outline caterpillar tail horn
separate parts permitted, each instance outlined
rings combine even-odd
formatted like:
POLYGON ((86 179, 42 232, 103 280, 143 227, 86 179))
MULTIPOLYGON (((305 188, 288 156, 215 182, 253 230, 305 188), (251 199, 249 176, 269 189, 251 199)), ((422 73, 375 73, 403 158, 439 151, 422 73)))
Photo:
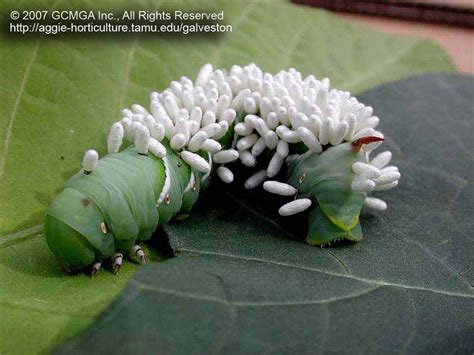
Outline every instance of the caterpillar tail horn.
POLYGON ((359 150, 361 149, 363 145, 377 142, 381 142, 385 140, 384 139, 383 137, 371 136, 367 136, 358 139, 352 142, 353 149, 358 151, 359 150))

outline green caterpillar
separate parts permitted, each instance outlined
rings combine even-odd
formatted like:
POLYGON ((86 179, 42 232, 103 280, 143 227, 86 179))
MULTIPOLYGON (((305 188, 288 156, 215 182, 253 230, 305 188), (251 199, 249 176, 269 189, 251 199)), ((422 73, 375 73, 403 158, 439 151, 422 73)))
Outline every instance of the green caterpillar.
POLYGON ((208 186, 212 171, 226 184, 234 180, 233 172, 225 165, 239 159, 243 165, 262 168, 262 163, 268 163, 267 168, 259 169, 245 181, 245 188, 251 189, 261 185, 268 192, 294 198, 279 209, 280 215, 285 216, 306 212, 310 223, 306 239, 310 245, 328 245, 339 239, 358 241, 363 238, 358 216, 364 204, 379 210, 387 209, 384 201, 366 195, 374 190, 386 190, 396 186, 400 177, 399 169, 388 165, 391 152, 384 152, 369 161, 369 153, 383 141, 383 135, 374 129, 378 122, 370 107, 362 105, 348 93, 329 88, 329 80, 318 81, 312 75, 304 79, 294 68, 274 75, 262 72, 254 63, 245 67, 233 66, 229 71, 215 70, 208 64, 201 69, 195 82, 185 77, 171 83, 169 88, 160 93, 151 93, 150 112, 138 104, 122 112, 122 119, 113 125, 107 143, 109 154, 100 159, 94 150, 86 152, 81 170, 66 182, 64 190, 54 199, 46 211, 45 232, 47 244, 68 271, 91 267, 93 274, 99 270, 102 260, 112 258, 115 272, 119 271, 124 254, 136 256, 144 262, 145 256, 138 243, 150 238, 155 230, 176 216, 188 216, 202 189, 208 186), (124 140, 134 143, 120 151, 124 140), (264 150, 272 156, 269 160, 264 158, 264 150), (285 181, 268 180, 277 177, 285 181))

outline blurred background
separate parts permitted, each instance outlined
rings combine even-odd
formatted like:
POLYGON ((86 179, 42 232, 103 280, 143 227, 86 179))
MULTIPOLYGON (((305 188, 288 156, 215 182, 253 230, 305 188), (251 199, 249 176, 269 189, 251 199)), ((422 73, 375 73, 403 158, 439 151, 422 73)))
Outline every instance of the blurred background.
POLYGON ((327 9, 350 21, 360 23, 387 33, 419 36, 436 41, 449 53, 459 72, 474 74, 474 0, 406 0, 402 1, 394 0, 293 0, 294 3, 327 9))

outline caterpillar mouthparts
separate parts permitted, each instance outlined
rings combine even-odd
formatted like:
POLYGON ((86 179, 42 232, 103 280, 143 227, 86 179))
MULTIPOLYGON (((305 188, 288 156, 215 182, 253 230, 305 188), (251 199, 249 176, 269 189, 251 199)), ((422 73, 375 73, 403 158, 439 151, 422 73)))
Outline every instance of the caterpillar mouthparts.
POLYGON ((157 227, 180 215, 187 215, 214 170, 223 182, 228 184, 234 182, 234 174, 228 165, 239 160, 246 167, 259 167, 245 182, 245 188, 252 189, 262 185, 266 191, 291 200, 283 203, 279 210, 280 216, 289 216, 307 211, 309 224, 306 240, 311 245, 327 246, 342 239, 357 241, 362 238, 358 215, 363 205, 376 210, 386 210, 387 204, 382 200, 368 195, 373 191, 382 191, 396 187, 401 176, 397 167, 388 165, 392 157, 390 151, 382 152, 371 159, 369 154, 385 140, 383 134, 375 129, 379 122, 371 107, 361 103, 348 92, 330 88, 330 79, 317 80, 312 74, 304 78, 294 68, 274 74, 265 73, 254 63, 242 67, 234 64, 228 71, 205 64, 194 81, 184 76, 170 84, 163 92, 151 92, 149 109, 137 104, 121 111, 121 119, 113 124, 107 139, 107 155, 100 160, 96 150, 88 150, 83 157, 83 170, 68 180, 64 191, 53 200, 46 213, 45 232, 47 243, 66 268, 73 269, 92 266, 92 275, 99 271, 103 260, 112 258, 113 270, 118 272, 124 255, 144 261, 146 257, 137 243, 148 239, 157 227), (86 205, 78 202, 85 199, 92 202, 86 205), (126 149, 121 149, 125 141, 129 143, 126 149))

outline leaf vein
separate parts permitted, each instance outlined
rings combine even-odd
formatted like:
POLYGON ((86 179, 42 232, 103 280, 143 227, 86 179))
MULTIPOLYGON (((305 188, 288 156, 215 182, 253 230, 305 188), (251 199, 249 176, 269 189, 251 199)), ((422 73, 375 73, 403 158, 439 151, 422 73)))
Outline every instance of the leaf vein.
POLYGON ((130 78, 130 74, 131 64, 133 60, 135 50, 137 45, 138 39, 139 38, 135 37, 132 43, 129 47, 126 53, 126 58, 123 72, 124 74, 123 80, 120 92, 119 101, 119 110, 122 110, 124 103, 126 89, 129 83, 130 78))
POLYGON ((383 286, 381 285, 376 285, 358 292, 351 293, 347 295, 316 300, 293 301, 287 302, 258 302, 238 301, 234 301, 217 297, 207 296, 196 294, 160 287, 144 284, 132 279, 131 283, 135 284, 140 291, 148 291, 170 295, 174 296, 194 299, 200 301, 210 302, 222 304, 230 306, 241 307, 266 307, 289 306, 294 306, 315 305, 322 304, 320 305, 329 304, 335 302, 342 301, 366 295, 383 286))
POLYGON ((474 298, 474 295, 450 291, 432 289, 420 286, 403 285, 398 283, 374 280, 352 275, 342 274, 336 272, 301 266, 254 257, 248 257, 237 255, 215 252, 198 250, 186 248, 183 248, 178 251, 187 252, 205 255, 213 255, 237 259, 266 263, 275 265, 320 273, 336 277, 346 278, 365 283, 378 285, 381 286, 390 286, 405 289, 410 289, 429 292, 449 296, 467 298, 474 298))
POLYGON ((19 105, 25 89, 26 83, 30 73, 33 64, 36 58, 40 42, 37 41, 31 55, 25 70, 20 86, 18 94, 14 104, 10 118, 8 123, 2 156, 0 159, 0 181, 2 181, 3 177, 6 160, 8 154, 9 148, 13 127, 14 122, 17 116, 19 105))

